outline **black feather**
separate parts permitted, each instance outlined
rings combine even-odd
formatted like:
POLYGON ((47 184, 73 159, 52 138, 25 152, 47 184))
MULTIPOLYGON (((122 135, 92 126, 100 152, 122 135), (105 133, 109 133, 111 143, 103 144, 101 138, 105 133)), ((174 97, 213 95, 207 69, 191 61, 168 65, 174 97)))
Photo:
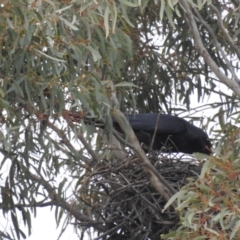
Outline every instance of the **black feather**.
MULTIPOLYGON (((211 146, 212 146, 207 134, 201 129, 197 127, 183 119, 175 116, 163 114, 153 113, 148 113, 144 114, 126 115, 126 116, 140 143, 144 143, 145 146, 150 146, 156 128, 156 133, 152 148, 154 150, 160 150, 165 151, 189 153, 190 154, 196 152, 208 154, 212 153, 211 152, 211 146), (166 148, 161 148, 164 146, 166 148)), ((117 130, 122 131, 115 121, 114 125, 117 130)))

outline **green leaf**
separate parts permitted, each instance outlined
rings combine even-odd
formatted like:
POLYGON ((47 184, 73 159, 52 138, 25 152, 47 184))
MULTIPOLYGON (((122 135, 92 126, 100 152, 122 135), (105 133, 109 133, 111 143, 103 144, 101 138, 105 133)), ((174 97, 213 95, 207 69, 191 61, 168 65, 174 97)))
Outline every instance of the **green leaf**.
POLYGON ((124 19, 131 27, 135 27, 134 26, 131 22, 128 16, 127 9, 126 5, 121 4, 122 11, 124 19))
POLYGON ((2 88, 0 88, 0 97, 2 97, 2 99, 5 95, 5 94, 2 88))
POLYGON ((110 36, 109 35, 109 16, 110 10, 108 5, 107 5, 104 12, 104 24, 106 33, 106 37, 110 36))
POLYGON ((56 58, 48 55, 48 54, 45 53, 41 51, 36 49, 35 51, 48 58, 52 60, 62 62, 67 62, 65 60, 56 58))
POLYGON ((90 46, 86 46, 86 47, 91 53, 93 57, 94 62, 95 62, 101 59, 102 58, 98 50, 97 50, 90 46))
POLYGON ((175 26, 173 20, 173 12, 172 8, 168 5, 165 7, 165 11, 167 15, 167 17, 172 27, 175 28, 175 26))
POLYGON ((137 7, 140 5, 136 2, 137 3, 130 2, 126 0, 119 0, 122 4, 130 7, 137 7))
POLYGON ((14 226, 17 236, 18 239, 20 239, 20 232, 19 229, 20 231, 17 218, 15 214, 15 212, 14 214, 12 210, 11 212, 11 216, 12 222, 14 226))
POLYGON ((62 89, 57 89, 58 106, 58 111, 60 114, 63 110, 64 108, 65 110, 65 97, 63 91, 62 93, 62 89))
POLYGON ((143 13, 143 12, 148 5, 149 4, 149 0, 139 0, 138 3, 139 7, 140 5, 141 13, 143 13))
POLYGON ((234 239, 236 236, 237 232, 239 232, 240 226, 240 220, 238 220, 234 226, 230 235, 230 240, 234 239))
POLYGON ((133 87, 140 88, 138 86, 130 82, 121 82, 117 84, 115 84, 115 87, 133 87))
POLYGON ((71 4, 69 5, 68 5, 60 9, 56 10, 57 11, 55 12, 60 14, 66 10, 71 8, 73 5, 71 4))
POLYGON ((181 198, 187 191, 188 190, 182 190, 180 191, 175 194, 169 199, 167 203, 164 207, 162 211, 163 212, 175 201, 176 201, 177 198, 181 198))
POLYGON ((173 5, 172 0, 167 0, 168 5, 173 11, 174 9, 173 5))
POLYGON ((111 5, 111 10, 112 24, 112 32, 115 33, 115 30, 118 16, 117 11, 116 3, 114 1, 111 5))
POLYGON ((163 0, 161 1, 160 12, 160 18, 162 22, 164 14, 165 8, 165 0, 163 0))

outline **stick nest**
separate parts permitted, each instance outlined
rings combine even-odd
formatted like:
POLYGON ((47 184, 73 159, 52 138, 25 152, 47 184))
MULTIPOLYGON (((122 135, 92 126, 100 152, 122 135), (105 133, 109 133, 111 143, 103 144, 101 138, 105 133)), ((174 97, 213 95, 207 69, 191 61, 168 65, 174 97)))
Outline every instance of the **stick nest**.
MULTIPOLYGON (((146 173, 141 166, 136 156, 129 156, 126 160, 122 161, 117 160, 112 162, 105 160, 100 165, 89 178, 87 186, 81 192, 81 201, 87 204, 92 217, 108 229, 103 233, 101 232, 98 239, 110 239, 114 240, 123 239, 128 239, 137 240, 146 239, 159 240, 161 234, 167 233, 171 230, 175 230, 178 226, 179 218, 174 209, 170 207, 163 212, 162 211, 166 203, 165 199, 152 186, 146 173), (88 195, 91 201, 85 200, 88 195)), ((165 154, 160 156, 149 156, 149 159, 158 171, 169 183, 177 191, 183 186, 188 183, 188 178, 196 178, 201 169, 201 164, 197 160, 190 157, 175 155, 169 155, 165 154)), ((81 223, 81 229, 85 229, 81 223)))

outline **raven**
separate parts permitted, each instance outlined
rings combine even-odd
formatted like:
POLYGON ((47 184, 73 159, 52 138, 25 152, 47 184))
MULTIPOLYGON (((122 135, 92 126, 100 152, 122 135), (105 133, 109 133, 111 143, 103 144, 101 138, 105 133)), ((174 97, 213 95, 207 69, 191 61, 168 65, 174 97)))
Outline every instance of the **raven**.
MULTIPOLYGON (((145 114, 126 115, 127 118, 136 136, 140 142, 149 147, 153 140, 152 148, 154 150, 158 150, 174 152, 180 152, 190 154, 197 152, 201 153, 210 154, 211 152, 211 146, 212 146, 207 134, 201 129, 197 127, 183 119, 175 116, 165 114, 153 113, 143 113, 145 114), (153 139, 153 137, 156 130, 155 138, 153 139)), ((114 125, 117 130, 121 130, 118 124, 114 120, 114 125)))

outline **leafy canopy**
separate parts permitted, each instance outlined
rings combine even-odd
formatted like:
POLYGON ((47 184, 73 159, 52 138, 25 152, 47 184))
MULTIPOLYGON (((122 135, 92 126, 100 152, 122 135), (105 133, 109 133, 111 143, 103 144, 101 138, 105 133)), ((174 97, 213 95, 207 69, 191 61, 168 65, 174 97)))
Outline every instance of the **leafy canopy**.
MULTIPOLYGON (((203 111, 215 109, 208 117, 207 124, 214 138, 223 136, 218 133, 235 130, 238 119, 240 90, 238 77, 240 52, 238 48, 239 36, 239 7, 236 1, 196 1, 149 0, 133 1, 124 0, 114 1, 77 0, 47 1, 6 1, 0 3, 0 109, 1 195, 0 206, 5 216, 10 215, 15 232, 11 235, 2 231, 0 235, 4 238, 20 238, 25 236, 19 225, 21 218, 31 234, 31 213, 36 214, 37 207, 54 206, 57 225, 65 213, 69 213, 69 220, 76 221, 78 229, 87 229, 92 226, 97 233, 105 234, 106 238, 118 230, 117 226, 108 225, 101 214, 92 208, 97 204, 103 204, 107 199, 106 186, 115 189, 107 180, 105 187, 97 188, 89 179, 96 175, 109 180, 103 172, 94 172, 105 160, 110 167, 113 160, 118 157, 107 141, 100 136, 96 137, 96 128, 86 123, 82 119, 98 119, 105 123, 106 131, 112 140, 112 115, 126 127, 126 123, 118 108, 123 112, 164 112, 172 114, 192 115, 191 120, 195 120, 198 125, 204 115, 203 111), (231 90, 225 92, 218 89, 222 83, 231 90), (193 101, 201 103, 200 108, 194 108, 193 101), (216 101, 207 102, 212 95, 216 101), (78 223, 89 223, 83 226, 78 223), (227 125, 225 119, 229 120, 227 125)), ((238 157, 238 148, 236 143, 232 144, 233 149, 224 148, 229 142, 223 137, 216 151, 218 155, 231 154, 238 157)), ((148 160, 135 141, 130 128, 129 140, 141 163, 149 164, 148 160)), ((150 174, 151 183, 160 194, 160 179, 153 167, 143 168, 150 174)), ((187 214, 181 208, 179 215, 196 217, 192 212, 187 214)), ((233 240, 238 224, 235 217, 236 224, 231 235, 233 240)), ((218 218, 223 227, 223 217, 218 218)))

